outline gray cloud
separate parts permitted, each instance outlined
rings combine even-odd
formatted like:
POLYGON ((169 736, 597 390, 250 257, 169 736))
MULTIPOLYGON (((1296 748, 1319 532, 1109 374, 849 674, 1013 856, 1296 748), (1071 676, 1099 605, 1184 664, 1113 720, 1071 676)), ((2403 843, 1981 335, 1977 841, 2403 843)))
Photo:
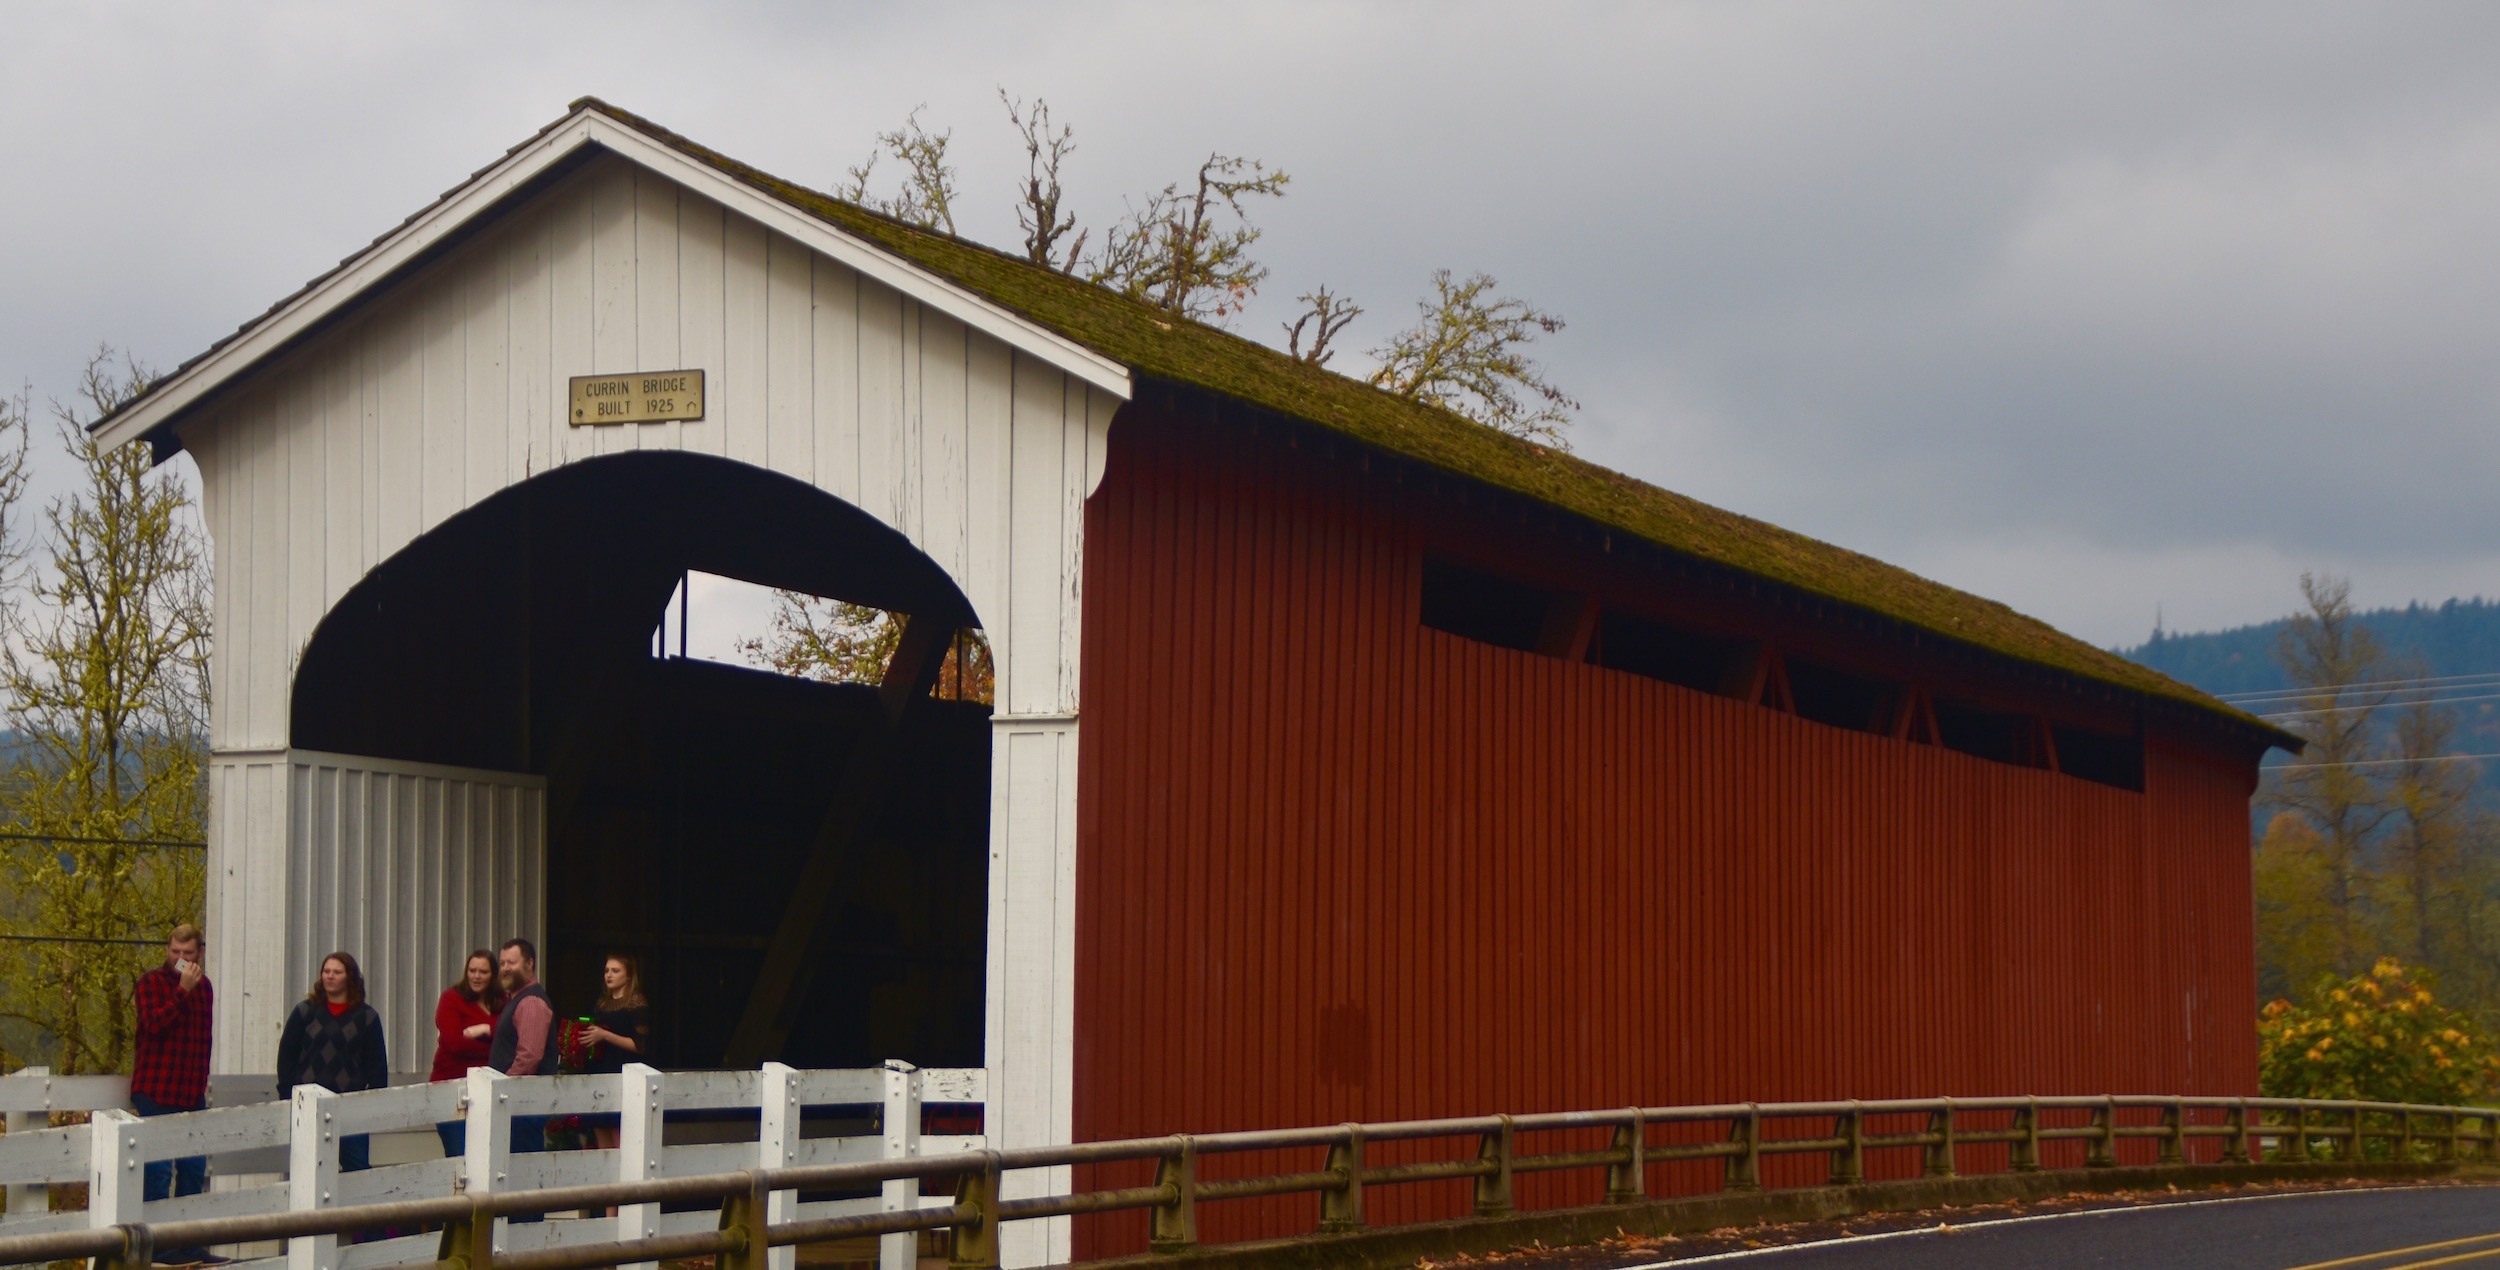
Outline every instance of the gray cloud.
POLYGON ((828 184, 916 102, 956 129, 975 237, 1008 243, 1016 152, 992 93, 1045 94, 1080 136, 1070 175, 1089 223, 1117 214, 1119 198, 1185 175, 1209 148, 1261 156, 1294 172, 1293 194, 1262 215, 1274 278, 1241 329, 1266 338, 1298 292, 1325 280, 1370 306, 1354 337, 1374 341, 1403 321, 1432 268, 1483 269, 1572 321, 1548 350, 1556 375, 1585 399, 1582 451, 1651 480, 1933 573, 2109 643, 2140 636, 2160 603, 2175 627, 2259 620, 2287 608, 2301 567, 2347 570, 2370 602, 2500 590, 2500 538, 2489 487, 2500 296, 2500 13, 2472 6, 2089 5, 1470 7, 964 7, 435 5, 388 12, 319 5, 22 7, 0 52, 0 133, 18 176, 0 216, 0 377, 57 393, 98 338, 175 363, 420 205, 589 91, 790 177, 828 184))

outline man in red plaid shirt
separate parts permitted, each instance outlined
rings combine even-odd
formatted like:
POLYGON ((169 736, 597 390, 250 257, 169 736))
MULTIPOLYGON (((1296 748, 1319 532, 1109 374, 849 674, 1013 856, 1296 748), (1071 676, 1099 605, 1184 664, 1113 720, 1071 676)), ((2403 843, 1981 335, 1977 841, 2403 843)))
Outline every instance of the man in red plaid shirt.
MULTIPOLYGON (((183 923, 169 933, 164 964, 139 976, 135 984, 136 1040, 131 1088, 132 1108, 143 1117, 201 1109, 205 1106, 213 1012, 213 989, 203 969, 204 937, 198 927, 183 923)), ((202 1192, 206 1184, 205 1156, 146 1163, 143 1196, 150 1201, 202 1192)), ((159 1255, 159 1262, 195 1263, 205 1256, 159 1255)))

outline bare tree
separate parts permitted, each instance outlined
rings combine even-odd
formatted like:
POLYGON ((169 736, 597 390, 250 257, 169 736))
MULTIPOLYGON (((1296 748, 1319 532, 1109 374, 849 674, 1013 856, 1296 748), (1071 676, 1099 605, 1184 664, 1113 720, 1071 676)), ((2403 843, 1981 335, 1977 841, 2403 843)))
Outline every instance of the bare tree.
POLYGON ((1562 331, 1564 320, 1518 299, 1493 294, 1497 281, 1482 272, 1456 282, 1448 269, 1433 274, 1434 297, 1418 302, 1420 322, 1371 353, 1380 365, 1370 382, 1400 396, 1447 409, 1509 434, 1567 450, 1564 433, 1580 403, 1544 378, 1544 371, 1524 351, 1540 335, 1562 331))
POLYGON ((1292 323, 1282 325, 1289 338, 1289 355, 1314 366, 1325 367, 1337 351, 1329 346, 1342 329, 1364 311, 1360 306, 1322 286, 1314 292, 1306 293, 1297 298, 1306 308, 1292 323), (1306 350, 1302 343, 1306 330, 1310 331, 1311 343, 1306 350))
POLYGON ((2303 574, 2300 585, 2307 608, 2290 617, 2280 637, 2277 656, 2299 693, 2288 727, 2308 743, 2299 761, 2283 770, 2272 792, 2273 801, 2302 815, 2318 834, 2327 919, 2332 924, 2337 973, 2348 977, 2366 967, 2366 905, 2369 882, 2367 851, 2371 838, 2398 809, 2365 765, 2373 756, 2378 712, 2388 703, 2387 660, 2375 636, 2357 620, 2344 579, 2303 574))
POLYGON ((1107 232, 1099 254, 1087 262, 1087 278, 1184 318, 1221 320, 1237 314, 1269 272, 1248 254, 1260 235, 1243 208, 1244 199, 1283 196, 1290 176, 1250 159, 1211 154, 1198 171, 1194 191, 1184 193, 1178 182, 1150 195, 1107 232))
POLYGON ((919 113, 927 108, 925 103, 913 109, 902 128, 877 136, 878 145, 860 165, 847 170, 848 183, 837 191, 842 197, 904 221, 952 235, 956 232, 951 209, 956 195, 955 184, 956 170, 945 161, 953 131, 929 133, 918 122, 919 113), (889 154, 906 166, 900 191, 890 199, 873 195, 870 183, 879 157, 889 154))
POLYGON ((1028 171, 1017 213, 1028 260, 1062 272, 1073 272, 1083 252, 1088 233, 1076 228, 1074 214, 1063 210, 1060 168, 1066 156, 1074 151, 1071 128, 1061 124, 1055 131, 1047 103, 1037 96, 1028 107, 1021 99, 1011 98, 1002 86, 998 93, 1028 152, 1028 171), (1072 232, 1075 236, 1063 253, 1058 252, 1059 241, 1072 232))
MULTIPOLYGON (((2462 845, 2478 773, 2471 764, 2451 757, 2457 721, 2453 711, 2435 704, 2428 692, 2415 690, 2398 715, 2393 730, 2397 761, 2389 765, 2388 796, 2404 820, 2385 842, 2395 906, 2403 916, 2413 961, 2418 966, 2443 966, 2450 961, 2447 935, 2462 924, 2433 911, 2463 897, 2466 888, 2457 885, 2462 845)), ((2410 674, 2426 677, 2428 670, 2416 663, 2410 674)))
MULTIPOLYGON (((17 746, 0 801, 17 831, 61 837, 50 843, 13 842, 4 854, 9 881, 25 902, 26 934, 88 942, 12 941, 4 951, 15 963, 0 979, 0 1014, 36 1026, 49 1035, 57 1071, 112 1071, 129 1059, 129 978, 148 966, 150 952, 112 945, 117 939, 158 939, 173 922, 198 919, 204 878, 198 851, 145 849, 132 843, 199 840, 204 828, 209 636, 207 553, 192 522, 188 490, 173 473, 155 469, 144 445, 106 449, 85 429, 82 409, 56 406, 62 441, 81 469, 82 486, 47 508, 48 568, 40 586, 41 614, 18 623, 0 658, 17 746)), ((89 361, 80 390, 86 410, 106 414, 145 389, 154 377, 142 366, 107 349, 89 361)))

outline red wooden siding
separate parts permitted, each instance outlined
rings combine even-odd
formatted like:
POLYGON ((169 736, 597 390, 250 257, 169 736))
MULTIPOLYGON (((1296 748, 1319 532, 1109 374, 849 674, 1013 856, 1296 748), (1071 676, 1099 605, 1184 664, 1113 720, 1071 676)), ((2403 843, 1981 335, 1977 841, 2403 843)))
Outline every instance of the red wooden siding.
MULTIPOLYGON (((1616 671, 1476 643, 1418 625, 1418 574, 1425 549, 1449 550, 1450 521, 1384 469, 1284 432, 1156 416, 1134 405, 1113 428, 1108 476, 1087 509, 1074 1118, 1077 1139, 1631 1104, 2070 1092, 2255 1093, 2256 1070, 2247 804, 2252 766, 2182 730, 2151 733, 2143 794, 1824 725, 1616 671)), ((1204 1208, 1209 1240, 1309 1229, 1315 1200, 1204 1208)), ((1373 1191, 1375 1222, 1461 1211, 1462 1187, 1373 1191)), ((1079 1226, 1080 1256, 1142 1248, 1145 1224, 1136 1216, 1079 1226)), ((1521 1179, 1523 1205, 1594 1201, 1595 1177, 1521 1179)), ((1707 1168, 1660 1173, 1682 1190, 1715 1185, 1707 1168)), ((1819 1163, 1765 1162, 1790 1182, 1819 1177, 1819 1163)), ((1916 1170, 1907 1155, 1869 1161, 1879 1176, 1916 1170)))

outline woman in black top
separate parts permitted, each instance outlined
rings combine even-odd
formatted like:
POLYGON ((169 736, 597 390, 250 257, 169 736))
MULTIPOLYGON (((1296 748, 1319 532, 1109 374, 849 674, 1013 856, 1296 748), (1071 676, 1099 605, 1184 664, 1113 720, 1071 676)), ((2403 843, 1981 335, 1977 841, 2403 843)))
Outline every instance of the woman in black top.
MULTIPOLYGON (((585 1068, 587 1073, 618 1074, 627 1062, 649 1062, 650 1042, 649 1008, 640 986, 638 961, 630 955, 619 953, 606 957, 603 968, 603 992, 594 1009, 586 1036, 598 1046, 585 1068)), ((615 1115, 588 1120, 598 1147, 612 1149, 618 1145, 619 1133, 615 1115)))
MULTIPOLYGON (((365 984, 354 956, 340 950, 324 958, 317 983, 286 1019, 278 1050, 277 1084, 280 1100, 288 1099, 296 1085, 318 1085, 336 1094, 388 1087, 389 1069, 382 1020, 365 999, 365 984)), ((356 1171, 369 1167, 369 1137, 353 1134, 340 1141, 341 1171, 356 1171)))

